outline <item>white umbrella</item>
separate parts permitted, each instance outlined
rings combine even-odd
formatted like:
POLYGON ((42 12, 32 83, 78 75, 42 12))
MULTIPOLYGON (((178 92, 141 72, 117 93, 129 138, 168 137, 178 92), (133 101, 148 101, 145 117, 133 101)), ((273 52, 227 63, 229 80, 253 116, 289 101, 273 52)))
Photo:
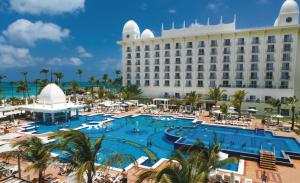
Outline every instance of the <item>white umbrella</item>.
POLYGON ((149 108, 157 108, 157 106, 153 104, 148 105, 149 108))
POLYGON ((219 110, 214 110, 216 111, 212 111, 212 113, 217 114, 221 114, 223 113, 219 110))
POLYGON ((219 158, 220 161, 224 160, 228 158, 228 154, 224 153, 220 151, 218 154, 219 158))
POLYGON ((283 116, 279 114, 271 116, 274 118, 283 118, 283 116))
POLYGON ((229 107, 229 110, 235 110, 235 107, 231 107, 233 106, 229 107))
POLYGON ((250 108, 249 110, 248 108, 248 112, 257 112, 258 110, 250 108))
POLYGON ((228 113, 231 114, 238 114, 238 112, 233 110, 228 110, 228 113))

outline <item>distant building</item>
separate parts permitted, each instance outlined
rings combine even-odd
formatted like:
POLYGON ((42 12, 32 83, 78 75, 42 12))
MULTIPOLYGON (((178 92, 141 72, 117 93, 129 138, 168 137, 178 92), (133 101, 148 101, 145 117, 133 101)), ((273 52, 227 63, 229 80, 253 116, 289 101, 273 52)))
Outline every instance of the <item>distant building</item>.
POLYGON ((261 103, 271 97, 284 99, 295 95, 300 97, 300 74, 299 9, 297 2, 293 0, 285 0, 276 19, 273 27, 268 27, 244 29, 236 29, 236 18, 230 23, 225 24, 221 17, 220 24, 210 26, 209 19, 206 26, 196 22, 188 27, 184 26, 176 30, 173 25, 171 30, 165 30, 162 25, 161 37, 155 37, 151 31, 147 29, 140 34, 140 30, 137 24, 131 20, 126 23, 123 29, 123 39, 117 43, 122 46, 123 85, 132 84, 136 84, 142 88, 144 96, 153 97, 183 97, 187 93, 193 91, 197 91, 198 93, 207 94, 210 87, 220 87, 226 89, 228 95, 223 99, 228 101, 230 97, 235 91, 243 89, 247 91, 247 101, 250 103, 261 103))

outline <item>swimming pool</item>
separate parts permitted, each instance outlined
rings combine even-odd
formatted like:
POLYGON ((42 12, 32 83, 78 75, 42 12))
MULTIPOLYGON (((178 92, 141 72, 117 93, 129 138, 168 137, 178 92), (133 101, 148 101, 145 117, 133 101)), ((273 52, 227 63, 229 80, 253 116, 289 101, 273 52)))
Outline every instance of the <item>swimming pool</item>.
POLYGON ((216 133, 218 141, 222 143, 222 150, 233 155, 242 155, 247 156, 258 157, 261 150, 265 150, 275 152, 276 157, 277 161, 289 161, 287 155, 300 156, 300 144, 298 139, 280 136, 275 136, 270 132, 262 130, 250 130, 238 128, 225 127, 210 125, 201 124, 195 127, 189 127, 171 128, 166 130, 166 134, 167 138, 175 143, 176 149, 185 146, 189 146, 193 144, 198 140, 202 142, 206 145, 213 143, 214 136, 216 133))

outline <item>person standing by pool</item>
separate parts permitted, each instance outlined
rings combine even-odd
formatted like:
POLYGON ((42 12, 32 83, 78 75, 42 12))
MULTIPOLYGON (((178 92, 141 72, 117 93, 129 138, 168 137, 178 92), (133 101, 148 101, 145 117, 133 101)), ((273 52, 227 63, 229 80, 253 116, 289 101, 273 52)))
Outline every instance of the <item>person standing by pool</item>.
POLYGON ((268 178, 265 171, 264 170, 261 177, 262 183, 267 183, 268 178))
POLYGON ((121 183, 127 183, 128 182, 127 177, 127 173, 125 169, 123 169, 122 174, 122 176, 121 183))

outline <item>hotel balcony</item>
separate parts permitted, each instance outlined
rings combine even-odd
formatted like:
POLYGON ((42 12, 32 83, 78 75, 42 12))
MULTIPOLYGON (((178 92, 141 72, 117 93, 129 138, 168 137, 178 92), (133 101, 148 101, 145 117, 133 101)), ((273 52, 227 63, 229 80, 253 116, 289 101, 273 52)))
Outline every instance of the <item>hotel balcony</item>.
POLYGON ((290 71, 291 70, 290 67, 281 67, 281 71, 290 71))
POLYGON ((266 71, 274 71, 274 68, 266 68, 266 71))
POLYGON ((254 44, 260 44, 260 40, 254 39, 254 41, 253 39, 251 43, 254 44))
POLYGON ((181 55, 181 53, 176 53, 175 55, 176 57, 180 57, 181 55))
POLYGON ((283 48, 283 52, 291 52, 292 50, 292 48, 283 48))
POLYGON ((288 43, 289 42, 293 42, 293 38, 291 37, 285 37, 283 41, 284 42, 288 43))
POLYGON ((275 49, 267 49, 266 52, 270 53, 274 53, 275 51, 275 49))
POLYGON ((255 76, 250 76, 250 80, 258 80, 259 79, 257 75, 255 76))
POLYGON ((231 54, 231 51, 229 50, 225 51, 223 51, 223 54, 231 54))
POLYGON ((243 80, 244 78, 244 76, 236 76, 235 79, 239 80, 243 80))
POLYGON ((236 68, 236 71, 244 71, 244 68, 236 68))
POLYGON ((222 79, 227 80, 229 80, 230 77, 228 76, 222 76, 222 79))
POLYGON ((290 80, 290 76, 281 76, 280 79, 283 80, 290 80))
POLYGON ((265 76, 265 80, 273 80, 275 78, 272 76, 265 76))

